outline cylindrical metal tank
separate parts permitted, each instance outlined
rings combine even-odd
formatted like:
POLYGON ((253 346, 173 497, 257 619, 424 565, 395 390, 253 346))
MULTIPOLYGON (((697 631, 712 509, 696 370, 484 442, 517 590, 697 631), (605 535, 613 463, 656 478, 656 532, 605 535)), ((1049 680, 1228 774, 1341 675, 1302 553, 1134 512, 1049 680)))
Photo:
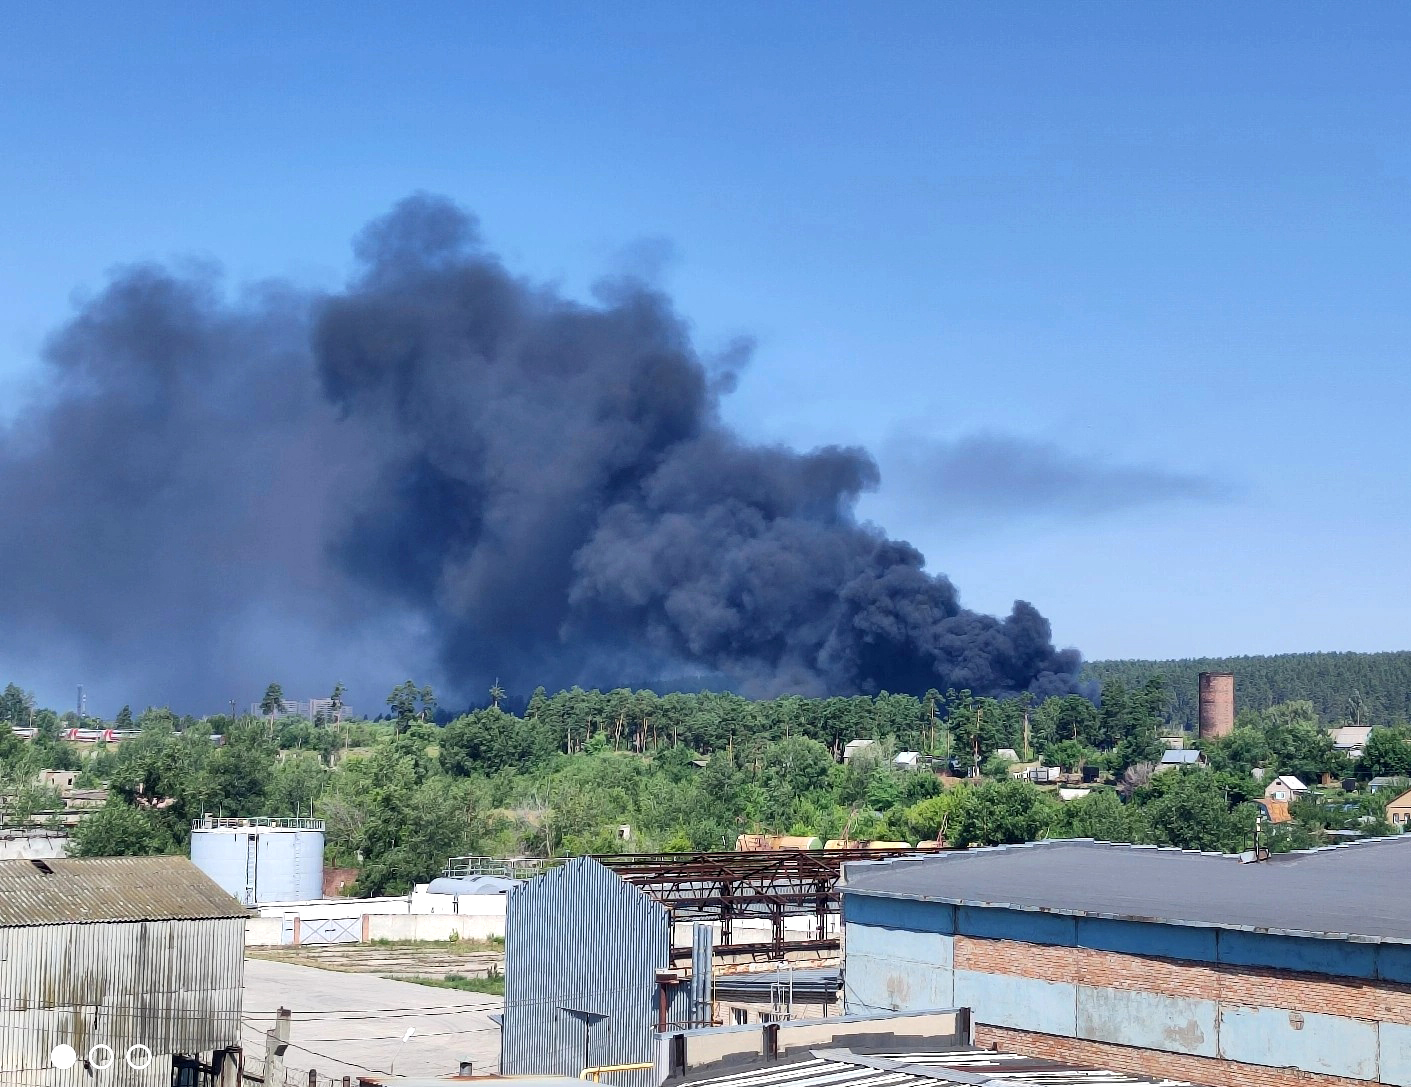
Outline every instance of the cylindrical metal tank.
POLYGON ((1234 700, 1235 696, 1235 678, 1232 673, 1220 672, 1201 672, 1199 676, 1199 735, 1201 739, 1216 739, 1230 734, 1233 730, 1235 718, 1234 700))
POLYGON ((192 824, 191 861, 230 894, 248 906, 279 902, 316 900, 322 896, 324 824, 317 820, 234 820, 207 817, 192 824))

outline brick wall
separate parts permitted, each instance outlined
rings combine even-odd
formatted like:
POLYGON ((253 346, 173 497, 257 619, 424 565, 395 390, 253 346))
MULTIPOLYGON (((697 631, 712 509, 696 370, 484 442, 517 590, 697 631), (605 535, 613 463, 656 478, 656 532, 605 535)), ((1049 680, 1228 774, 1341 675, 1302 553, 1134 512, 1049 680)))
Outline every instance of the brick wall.
POLYGON ((1326 1013, 1372 1021, 1411 1024, 1411 985, 1356 979, 1338 979, 1266 968, 1189 962, 1071 947, 1060 947, 959 936, 954 939, 954 964, 957 969, 1127 990, 1256 1007, 1272 1007, 1300 1013, 1326 1013))
POLYGON ((1135 1075, 1157 1078, 1180 1079, 1210 1087, 1367 1087, 1367 1081, 1305 1072, 1291 1068, 1277 1068, 1042 1034, 980 1024, 974 1029, 977 1044, 1023 1055, 1041 1057, 1077 1065, 1087 1065, 1135 1075))

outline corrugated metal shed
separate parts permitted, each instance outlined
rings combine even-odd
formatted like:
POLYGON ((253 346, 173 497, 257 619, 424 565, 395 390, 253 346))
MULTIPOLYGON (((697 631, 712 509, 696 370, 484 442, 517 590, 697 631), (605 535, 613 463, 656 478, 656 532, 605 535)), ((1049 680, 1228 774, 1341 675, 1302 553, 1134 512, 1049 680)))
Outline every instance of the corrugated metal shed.
POLYGON ((238 1045, 242 995, 245 910, 184 859, 176 857, 68 860, 0 862, 0 1087, 169 1087, 173 1054, 206 1054, 238 1045), (110 1067, 87 1072, 81 1063, 64 1073, 50 1067, 50 1052, 62 1042, 87 1055, 94 1046, 108 1046, 116 1056, 110 1067), (123 1058, 132 1046, 145 1046, 153 1055, 146 1069, 131 1068, 123 1058))
POLYGON ((227 918, 248 917, 248 911, 183 856, 0 861, 0 927, 124 921, 227 918))
MULTIPOLYGON (((576 1076, 586 1067, 655 1061, 653 1036, 660 1015, 657 972, 670 967, 668 910, 591 858, 577 858, 515 889, 508 895, 506 923, 506 985, 500 1071, 507 1075, 545 1075, 576 1076)), ((671 992, 667 1018, 680 1021, 689 1015, 689 990, 682 985, 671 992)), ((654 1087, 655 1075, 649 1071, 613 1074, 614 1087, 654 1087)))

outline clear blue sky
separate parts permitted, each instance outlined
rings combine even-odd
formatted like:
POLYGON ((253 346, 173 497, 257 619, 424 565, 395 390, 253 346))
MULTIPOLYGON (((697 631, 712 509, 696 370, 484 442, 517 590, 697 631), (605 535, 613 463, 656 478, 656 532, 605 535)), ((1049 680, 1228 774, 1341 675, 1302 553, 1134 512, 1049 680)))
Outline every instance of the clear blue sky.
POLYGON ((142 258, 215 258, 236 281, 273 275, 330 287, 343 279, 355 230, 414 189, 448 194, 479 215, 488 240, 516 270, 585 295, 596 276, 626 267, 658 275, 707 347, 752 334, 759 351, 726 411, 747 436, 804 447, 835 441, 864 443, 880 458, 884 483, 863 512, 919 546, 974 607, 998 611, 1024 596, 1052 619, 1057 640, 1100 658, 1411 647, 1411 357, 1411 8, 1403 4, 715 3, 6 5, 0 24, 0 383, 12 408, 33 377, 43 338, 115 264, 142 258))

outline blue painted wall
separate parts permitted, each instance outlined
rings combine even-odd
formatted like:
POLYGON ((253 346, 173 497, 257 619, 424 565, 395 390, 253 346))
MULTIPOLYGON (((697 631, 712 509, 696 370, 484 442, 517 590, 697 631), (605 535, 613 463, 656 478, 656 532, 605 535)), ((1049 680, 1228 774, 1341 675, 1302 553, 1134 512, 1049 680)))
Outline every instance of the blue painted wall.
POLYGON ((1411 1026, 1384 1023, 1379 1025, 1379 1077, 1381 1082, 1399 1087, 1411 1087, 1411 1026))
POLYGON ((1136 990, 1076 985, 1071 978, 1035 979, 954 968, 954 936, 1079 947, 1156 958, 1275 969, 1337 977, 1411 983, 1411 947, 1295 937, 1201 927, 1085 918, 998 908, 962 907, 844 891, 845 996, 847 1011, 917 1011, 954 1006, 972 1007, 977 1022, 1057 1035, 1352 1078, 1411 1087, 1411 1028, 1339 1016, 1335 1007, 1316 1014, 1168 996, 1136 990))
POLYGON ((1044 912, 961 906, 862 894, 843 890, 843 921, 915 932, 926 932, 1028 942, 1052 946, 1077 946, 1091 949, 1199 962, 1276 968, 1339 977, 1388 980, 1411 985, 1411 947, 1308 937, 1295 937, 1193 926, 1074 917, 1044 912))
POLYGON ((1291 1066, 1315 1073, 1361 1079, 1378 1079, 1378 1024, 1333 1014, 1292 1013, 1283 1009, 1250 1007, 1226 1004, 1222 1005, 1219 1038, 1221 1056, 1229 1060, 1268 1066, 1291 1066))

